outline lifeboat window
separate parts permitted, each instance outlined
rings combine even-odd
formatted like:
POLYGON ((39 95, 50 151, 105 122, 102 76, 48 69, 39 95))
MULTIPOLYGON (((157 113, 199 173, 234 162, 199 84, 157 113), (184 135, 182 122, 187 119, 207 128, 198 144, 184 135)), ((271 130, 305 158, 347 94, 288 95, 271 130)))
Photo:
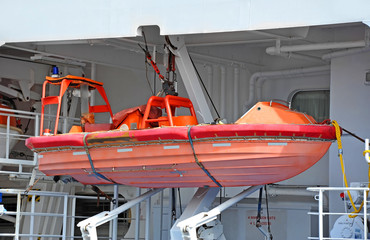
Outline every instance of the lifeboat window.
POLYGON ((330 95, 330 90, 309 90, 307 91, 298 91, 293 94, 291 100, 292 105, 292 109, 309 114, 318 122, 321 122, 329 118, 330 95))
POLYGON ((188 108, 182 107, 178 107, 180 108, 176 108, 175 116, 190 116, 191 114, 190 109, 188 108))

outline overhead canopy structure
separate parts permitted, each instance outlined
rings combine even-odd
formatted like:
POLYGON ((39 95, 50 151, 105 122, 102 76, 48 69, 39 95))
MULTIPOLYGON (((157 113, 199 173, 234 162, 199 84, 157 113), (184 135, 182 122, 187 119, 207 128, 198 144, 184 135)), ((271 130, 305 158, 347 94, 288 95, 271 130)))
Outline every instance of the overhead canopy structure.
POLYGON ((130 1, 111 0, 107 1, 93 0, 89 1, 77 0, 54 1, 40 0, 36 2, 24 0, 17 1, 5 0, 2 4, 2 13, 0 19, 0 44, 16 42, 64 40, 133 37, 139 35, 138 30, 141 26, 156 25, 160 28, 160 35, 169 35, 256 30, 320 25, 341 23, 360 22, 368 23, 370 19, 370 2, 366 0, 329 0, 325 1, 317 0, 306 1, 286 0, 275 1, 263 0, 201 0, 178 1, 175 5, 171 0, 155 1, 146 0, 130 1))

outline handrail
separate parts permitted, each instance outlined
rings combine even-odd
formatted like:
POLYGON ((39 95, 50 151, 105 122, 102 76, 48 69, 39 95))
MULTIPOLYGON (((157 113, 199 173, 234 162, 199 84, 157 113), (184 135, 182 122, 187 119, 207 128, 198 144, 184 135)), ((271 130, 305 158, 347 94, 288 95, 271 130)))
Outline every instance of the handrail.
POLYGON ((285 101, 286 100, 277 99, 274 99, 270 100, 270 105, 271 107, 273 102, 278 102, 276 103, 280 102, 286 104, 286 105, 290 110, 291 108, 291 102, 285 101))
MULTIPOLYGON (((86 216, 75 216, 76 203, 76 199, 89 199, 94 200, 98 199, 102 200, 107 199, 103 196, 88 196, 70 195, 69 193, 63 192, 38 191, 32 190, 27 192, 23 189, 0 189, 0 193, 4 195, 17 195, 17 211, 6 211, 1 213, 10 219, 14 220, 15 226, 15 233, 0 233, 0 237, 15 237, 15 239, 19 239, 19 237, 29 237, 30 239, 40 237, 44 238, 49 237, 58 238, 64 240, 69 239, 80 238, 80 236, 74 236, 74 219, 86 218, 86 216), (50 234, 46 234, 34 233, 34 228, 33 228, 36 216, 51 217, 63 218, 62 231, 60 235, 50 234), (41 212, 35 212, 35 207, 36 195, 38 196, 55 198, 58 197, 63 198, 62 201, 63 208, 61 213, 41 212), (30 229, 29 233, 21 233, 20 228, 21 220, 21 216, 26 216, 30 217, 30 229), (20 205, 22 201, 21 200, 24 195, 31 196, 31 207, 29 211, 21 211, 20 205), (72 205, 72 210, 69 216, 68 209, 68 204, 70 200, 72 205), (67 229, 69 225, 71 230, 70 235, 67 235, 67 229), (67 219, 70 219, 70 222, 68 223, 67 219)), ((118 198, 118 200, 127 200, 124 198, 118 198)))
MULTIPOLYGON (((16 110, 12 109, 2 108, 0 106, 0 111, 4 111, 4 112, 0 112, 0 115, 3 116, 8 116, 22 118, 35 119, 35 117, 41 115, 41 113, 35 112, 29 112, 21 110, 16 110), (24 115, 14 114, 8 115, 10 114, 4 113, 5 112, 17 113, 26 114, 24 115), (31 115, 36 116, 32 118, 26 115, 31 115)), ((78 118, 74 118, 62 116, 59 117, 62 118, 67 118, 70 120, 81 120, 78 118)), ((55 117, 55 115, 48 114, 44 114, 44 116, 46 116, 50 118, 55 117)))
MULTIPOLYGON (((324 240, 337 239, 339 238, 324 237, 324 221, 323 219, 324 215, 349 215, 347 216, 353 215, 353 213, 324 212, 323 203, 323 193, 326 191, 361 191, 363 192, 363 196, 366 196, 366 192, 370 190, 370 188, 364 187, 310 187, 306 189, 309 191, 314 191, 319 192, 319 195, 314 199, 318 200, 318 206, 319 204, 318 212, 309 212, 310 215, 318 215, 319 217, 319 236, 317 237, 310 237, 307 239, 315 239, 324 240)), ((368 201, 364 199, 363 213, 357 213, 355 214, 364 217, 363 222, 364 231, 366 232, 367 226, 368 213, 367 212, 367 205, 368 201)), ((365 236, 367 235, 366 233, 365 236)))
MULTIPOLYGON (((11 141, 24 141, 30 137, 37 136, 39 132, 39 125, 40 113, 34 112, 29 112, 21 110, 2 108, 0 106, 0 116, 6 116, 8 120, 2 126, 4 130, 3 132, 0 132, 0 140, 3 141, 0 151, 1 156, 0 157, 0 166, 18 166, 18 170, 6 170, 0 169, 0 174, 3 175, 5 174, 10 175, 23 175, 27 176, 31 175, 31 172, 25 171, 24 168, 25 166, 29 167, 33 167, 37 166, 37 154, 31 152, 22 152, 22 155, 12 156, 11 141), (14 127, 10 125, 9 118, 14 118, 23 119, 27 121, 34 120, 34 134, 25 134, 20 132, 14 127)), ((75 121, 80 119, 61 116, 61 120, 66 124, 67 121, 75 121)), ((56 116, 45 114, 45 118, 49 121, 56 116)))
POLYGON ((365 147, 364 156, 367 163, 370 163, 369 148, 369 140, 367 137, 365 140, 365 147))

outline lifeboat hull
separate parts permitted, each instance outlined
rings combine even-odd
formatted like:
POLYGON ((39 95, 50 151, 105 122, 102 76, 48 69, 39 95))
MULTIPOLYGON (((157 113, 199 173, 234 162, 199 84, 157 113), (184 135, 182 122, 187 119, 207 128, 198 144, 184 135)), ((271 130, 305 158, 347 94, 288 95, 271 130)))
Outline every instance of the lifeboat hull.
POLYGON ((332 126, 320 125, 264 124, 231 124, 229 125, 211 125, 188 127, 176 127, 123 131, 114 131, 90 133, 70 134, 29 138, 26 142, 27 146, 39 154, 39 170, 50 176, 61 175, 69 175, 84 184, 110 184, 115 183, 148 188, 177 187, 217 187, 217 183, 225 187, 245 186, 258 185, 278 182, 295 176, 309 168, 322 158, 335 138, 335 131, 332 126), (217 182, 213 181, 209 175, 213 177, 217 182))

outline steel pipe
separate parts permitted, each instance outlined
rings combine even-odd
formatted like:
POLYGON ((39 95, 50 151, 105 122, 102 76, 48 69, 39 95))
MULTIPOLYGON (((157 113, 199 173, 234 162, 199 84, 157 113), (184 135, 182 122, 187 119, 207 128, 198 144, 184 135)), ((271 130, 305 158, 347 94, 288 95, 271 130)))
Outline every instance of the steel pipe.
POLYGON ((322 43, 310 44, 296 45, 275 47, 269 47, 266 49, 266 53, 273 55, 277 53, 283 52, 287 52, 308 51, 324 50, 331 49, 336 49, 351 48, 364 47, 366 46, 366 42, 365 40, 362 40, 358 41, 340 42, 322 43))

